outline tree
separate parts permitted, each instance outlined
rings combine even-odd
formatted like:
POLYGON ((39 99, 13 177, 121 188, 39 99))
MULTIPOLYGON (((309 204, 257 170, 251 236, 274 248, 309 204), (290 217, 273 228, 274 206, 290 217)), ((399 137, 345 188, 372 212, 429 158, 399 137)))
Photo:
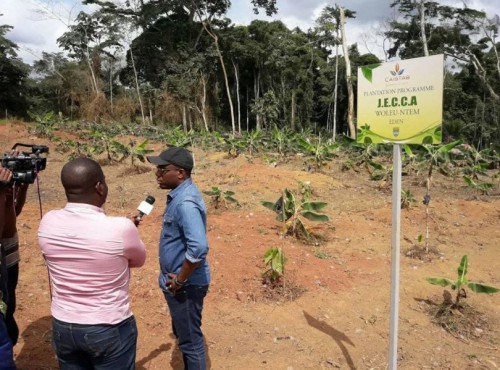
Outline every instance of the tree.
MULTIPOLYGON (((350 137, 354 139, 356 136, 356 132, 354 124, 354 94, 352 82, 351 64, 350 63, 345 30, 345 18, 347 13, 345 9, 337 6, 337 8, 340 14, 340 27, 342 38, 342 43, 346 68, 346 76, 348 96, 348 122, 350 137)), ((355 12, 350 12, 351 16, 354 17, 355 12)))
POLYGON ((487 20, 486 13, 465 7, 452 7, 431 1, 411 0, 396 0, 390 5, 398 8, 402 15, 402 19, 391 22, 392 29, 385 34, 394 42, 388 52, 390 58, 398 56, 404 59, 428 55, 443 54, 449 57, 447 61, 453 75, 447 73, 445 81, 443 134, 448 137, 447 131, 452 131, 456 137, 460 127, 467 140, 480 147, 487 146, 499 140, 500 136, 498 125, 498 109, 500 85, 500 62, 496 39, 499 28, 498 16, 487 20), (464 96, 461 101, 456 96, 464 96))
POLYGON ((24 63, 18 58, 17 53, 18 46, 6 38, 6 33, 14 27, 7 25, 0 25, 0 114, 5 116, 12 115, 26 116, 27 103, 25 98, 26 94, 26 82, 29 71, 29 66, 24 63))
POLYGON ((49 111, 60 112, 73 118, 73 110, 74 104, 83 94, 83 89, 79 88, 80 78, 75 78, 82 69, 78 64, 70 61, 60 53, 50 53, 42 52, 42 59, 34 61, 33 70, 35 74, 36 86, 36 90, 32 92, 35 98, 31 110, 37 114, 42 114, 49 111))
POLYGON ((70 57, 87 63, 92 79, 95 94, 101 90, 98 84, 96 74, 100 72, 102 59, 101 58, 103 54, 113 58, 113 55, 109 49, 122 47, 119 41, 120 31, 113 16, 97 11, 91 14, 80 12, 76 19, 76 24, 69 27, 69 30, 62 35, 57 41, 60 47, 67 51, 70 57))
POLYGON ((122 48, 120 43, 121 31, 119 24, 115 16, 100 11, 96 11, 91 14, 80 12, 77 17, 74 25, 69 26, 69 30, 62 35, 57 41, 60 47, 68 52, 69 57, 86 64, 91 77, 92 95, 88 107, 88 114, 95 118, 100 117, 103 112, 102 105, 105 99, 102 90, 101 76, 103 57, 105 56, 111 59, 115 59, 115 51, 122 48))
MULTIPOLYGON (((318 35, 318 42, 328 48, 335 47, 335 68, 334 73, 332 99, 326 98, 326 100, 329 104, 328 110, 327 129, 329 128, 329 119, 331 116, 332 124, 332 138, 335 143, 336 138, 337 126, 338 83, 339 78, 338 73, 339 64, 340 24, 339 13, 335 10, 337 9, 327 5, 322 11, 320 16, 316 21, 316 26, 315 30, 318 35)), ((325 71, 320 72, 325 76, 325 71)))
POLYGON ((318 42, 328 48, 335 47, 335 66, 333 90, 332 94, 333 98, 333 111, 332 115, 333 125, 333 139, 334 141, 337 129, 336 118, 337 120, 339 72, 339 45, 342 45, 344 58, 346 84, 347 92, 347 117, 348 127, 351 137, 355 137, 354 116, 354 94, 352 78, 351 65, 345 30, 345 18, 355 18, 356 12, 337 6, 333 7, 327 6, 323 10, 320 16, 316 22, 317 24, 316 31, 318 34, 318 42))

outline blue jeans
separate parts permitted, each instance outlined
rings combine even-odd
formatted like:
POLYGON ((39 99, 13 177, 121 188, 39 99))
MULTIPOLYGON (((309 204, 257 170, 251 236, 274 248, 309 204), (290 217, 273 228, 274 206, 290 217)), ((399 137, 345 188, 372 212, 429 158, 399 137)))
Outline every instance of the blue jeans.
POLYGON ((106 370, 119 370, 134 369, 135 365, 137 334, 137 328, 135 318, 132 316, 117 324, 113 325, 85 325, 66 323, 53 318, 52 322, 53 334, 53 346, 58 358, 59 364, 61 370, 81 370, 85 369, 106 370))
POLYGON ((174 296, 168 292, 164 292, 165 297, 169 307, 174 334, 177 337, 179 348, 183 355, 184 366, 186 370, 206 370, 206 358, 204 337, 201 328, 203 302, 208 290, 208 286, 197 286, 189 285, 178 290, 174 296))
POLYGON ((8 335, 7 328, 5 322, 4 317, 0 312, 0 370, 15 370, 16 368, 13 358, 13 346, 11 341, 8 335))

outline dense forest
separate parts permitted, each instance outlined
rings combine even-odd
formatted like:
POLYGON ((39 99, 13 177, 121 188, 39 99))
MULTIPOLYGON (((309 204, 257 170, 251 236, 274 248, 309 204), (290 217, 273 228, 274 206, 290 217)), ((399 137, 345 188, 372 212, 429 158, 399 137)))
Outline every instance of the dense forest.
MULTIPOLYGON (((446 63, 444 91, 443 141, 462 139, 480 149, 500 144, 500 44, 497 39, 500 25, 500 17, 465 7, 457 8, 426 0, 394 0, 391 5, 399 13, 395 19, 389 20, 378 36, 386 46, 384 61, 372 54, 361 54, 356 44, 348 45, 344 40, 346 18, 355 18, 357 13, 338 6, 325 6, 312 29, 289 29, 280 21, 255 20, 246 26, 236 25, 226 17, 230 2, 218 0, 149 0, 120 2, 93 0, 84 0, 83 4, 94 4, 96 10, 89 14, 82 12, 57 41, 61 52, 45 54, 31 66, 22 62, 17 53, 19 47, 5 36, 12 26, 0 24, 0 116, 28 119, 52 112, 60 119, 99 122, 120 122, 160 127, 179 127, 201 131, 228 131, 234 134, 255 130, 287 129, 325 134, 334 139, 339 134, 355 137, 355 119, 357 68, 368 64, 440 54, 444 54, 446 63)), ((256 12, 277 13, 276 0, 252 0, 256 12)))

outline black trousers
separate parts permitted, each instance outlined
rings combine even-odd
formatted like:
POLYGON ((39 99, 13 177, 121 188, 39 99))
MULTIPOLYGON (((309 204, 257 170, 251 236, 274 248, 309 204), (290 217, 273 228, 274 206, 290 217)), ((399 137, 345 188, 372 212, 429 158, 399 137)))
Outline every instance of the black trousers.
POLYGON ((19 335, 19 329, 14 317, 14 315, 16 308, 16 289, 18 284, 19 272, 19 263, 16 264, 8 268, 7 269, 7 294, 8 298, 6 315, 5 318, 5 322, 7 327, 7 331, 13 345, 16 345, 19 335))

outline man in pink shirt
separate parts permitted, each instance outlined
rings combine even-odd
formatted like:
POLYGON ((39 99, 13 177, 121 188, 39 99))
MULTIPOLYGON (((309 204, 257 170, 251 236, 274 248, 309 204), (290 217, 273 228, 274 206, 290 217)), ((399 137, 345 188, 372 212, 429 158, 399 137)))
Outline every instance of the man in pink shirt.
POLYGON ((52 299, 51 305, 54 347, 62 370, 67 369, 134 369, 137 337, 136 323, 130 308, 129 292, 130 268, 143 266, 145 259, 145 247, 132 220, 124 217, 107 217, 102 207, 108 195, 108 189, 102 169, 98 163, 88 158, 77 158, 67 163, 62 169, 61 178, 68 202, 64 209, 50 211, 42 219, 38 232, 39 244, 48 266, 52 299))

